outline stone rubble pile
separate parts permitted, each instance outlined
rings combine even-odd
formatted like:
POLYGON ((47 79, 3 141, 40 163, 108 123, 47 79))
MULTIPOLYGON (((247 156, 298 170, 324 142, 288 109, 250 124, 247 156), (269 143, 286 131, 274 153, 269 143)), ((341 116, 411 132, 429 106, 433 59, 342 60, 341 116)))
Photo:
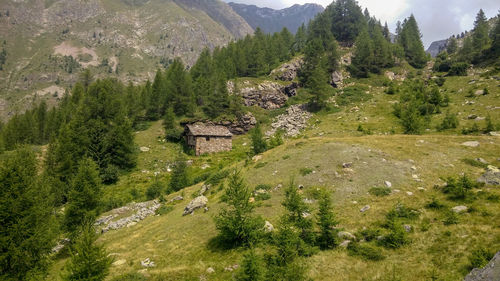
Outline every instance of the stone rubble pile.
POLYGON ((272 129, 265 133, 268 136, 275 134, 277 130, 283 130, 286 136, 294 137, 300 134, 300 131, 306 128, 308 120, 311 118, 312 114, 307 111, 306 110, 304 105, 294 105, 287 109, 286 113, 281 115, 277 116, 274 121, 271 125, 272 129))
POLYGON ((110 215, 104 216, 97 219, 94 226, 102 226, 100 232, 103 233, 113 230, 119 229, 135 224, 140 221, 145 219, 147 217, 155 215, 156 211, 162 205, 156 200, 138 203, 131 203, 126 206, 112 210, 110 215), (132 212, 136 212, 130 216, 121 218, 115 221, 112 220, 116 218, 125 213, 132 212))

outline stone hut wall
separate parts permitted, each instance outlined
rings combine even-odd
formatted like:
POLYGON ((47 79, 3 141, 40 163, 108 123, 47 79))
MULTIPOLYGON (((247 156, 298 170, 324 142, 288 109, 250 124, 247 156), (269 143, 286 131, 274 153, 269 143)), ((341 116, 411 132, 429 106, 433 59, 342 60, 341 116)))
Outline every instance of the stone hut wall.
POLYGON ((207 137, 197 136, 196 139, 195 152, 197 156, 208 153, 213 153, 225 151, 232 151, 232 137, 223 137, 215 136, 207 137))

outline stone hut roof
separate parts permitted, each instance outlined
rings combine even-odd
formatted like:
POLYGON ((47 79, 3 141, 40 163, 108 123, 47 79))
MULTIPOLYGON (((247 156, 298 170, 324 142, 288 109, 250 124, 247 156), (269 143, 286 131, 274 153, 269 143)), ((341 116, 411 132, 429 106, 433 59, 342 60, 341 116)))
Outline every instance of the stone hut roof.
POLYGON ((187 131, 187 133, 192 135, 195 136, 209 136, 228 137, 232 136, 232 134, 226 127, 217 125, 210 125, 197 123, 195 124, 190 124, 186 125, 187 131))

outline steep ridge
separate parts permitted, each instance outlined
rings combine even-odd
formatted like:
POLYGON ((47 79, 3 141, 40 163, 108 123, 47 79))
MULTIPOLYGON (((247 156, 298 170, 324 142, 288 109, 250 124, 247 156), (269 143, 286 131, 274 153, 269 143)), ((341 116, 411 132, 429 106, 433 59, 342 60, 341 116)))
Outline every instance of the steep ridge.
POLYGON ((237 13, 242 17, 255 29, 259 27, 266 33, 280 32, 283 27, 287 27, 291 32, 295 33, 300 26, 304 23, 306 24, 318 14, 322 12, 325 9, 320 5, 314 4, 294 5, 288 8, 280 10, 276 10, 269 8, 261 8, 254 5, 248 5, 230 2, 229 4, 233 9, 237 13))

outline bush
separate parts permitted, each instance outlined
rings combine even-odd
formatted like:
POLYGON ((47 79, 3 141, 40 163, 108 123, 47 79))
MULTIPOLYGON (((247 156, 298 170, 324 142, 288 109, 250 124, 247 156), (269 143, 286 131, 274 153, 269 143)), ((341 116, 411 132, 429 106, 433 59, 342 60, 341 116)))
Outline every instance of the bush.
POLYGON ((427 207, 425 208, 439 210, 445 208, 446 206, 440 202, 434 197, 432 197, 432 200, 424 206, 427 207))
POLYGON ((386 216, 387 220, 389 221, 393 221, 397 219, 410 219, 410 220, 418 218, 420 214, 417 210, 410 208, 407 207, 402 204, 398 203, 386 216))
POLYGON ((367 243, 360 243, 356 242, 352 241, 354 242, 349 243, 348 247, 347 247, 349 255, 354 256, 358 256, 366 260, 377 261, 379 261, 385 259, 385 257, 377 247, 367 243))
POLYGON ((479 125, 478 127, 477 123, 474 123, 472 127, 470 128, 463 128, 462 130, 462 134, 465 135, 469 135, 478 134, 480 132, 479 125))
POLYGON ((268 191, 272 189, 272 186, 268 184, 260 184, 256 186, 255 189, 255 190, 259 190, 260 189, 268 191))
POLYGON ((452 225, 457 224, 459 223, 459 219, 458 214, 450 210, 448 211, 447 211, 445 215, 445 219, 443 221, 444 225, 452 225))
POLYGON ((390 193, 391 195, 391 189, 386 187, 374 187, 369 190, 370 195, 371 194, 379 197, 388 196, 390 193))
POLYGON ((488 165, 478 161, 474 159, 465 158, 461 161, 471 166, 481 168, 487 168, 488 165))
POLYGON ((456 178, 450 177, 445 181, 447 182, 446 186, 442 189, 443 193, 448 194, 450 199, 455 200, 464 200, 472 197, 471 190, 480 186, 478 183, 472 180, 465 174, 463 176, 456 178))
POLYGON ((469 64, 462 62, 458 63, 454 63, 451 67, 448 73, 449 76, 467 76, 467 70, 469 66, 469 64))
POLYGON ((251 130, 250 135, 252 144, 253 152, 256 155, 265 152, 268 148, 267 143, 264 138, 263 134, 259 124, 256 127, 251 130))
POLYGON ((269 148, 274 148, 279 146, 283 144, 284 142, 283 137, 283 133, 281 130, 277 130, 274 135, 272 135, 269 141, 269 148))
POLYGON ((157 180, 156 180, 147 188, 146 195, 146 196, 148 200, 152 200, 161 196, 164 186, 157 180))
POLYGON ((443 77, 439 77, 433 81, 437 84, 435 85, 438 85, 440 87, 442 87, 446 81, 447 80, 443 77))
POLYGON ((359 236, 363 237, 364 239, 365 240, 369 242, 369 241, 373 241, 377 239, 381 234, 381 229, 377 228, 368 228, 359 232, 359 236))
POLYGON ((446 114, 446 115, 441 123, 438 127, 438 130, 441 131, 452 129, 456 129, 457 128, 459 123, 458 118, 456 113, 450 113, 449 110, 446 114))
POLYGON ((494 257, 494 253, 489 251, 482 247, 480 247, 472 251, 469 257, 469 269, 471 270, 475 268, 482 268, 488 264, 490 260, 494 257))
POLYGON ((391 83, 385 92, 386 94, 390 95, 394 95, 398 93, 398 87, 393 83, 391 83))
POLYGON ((305 176, 312 173, 313 171, 312 169, 308 168, 301 168, 299 171, 299 173, 303 176, 305 176))
POLYGON ((346 106, 350 104, 357 103, 365 102, 371 99, 372 97, 371 95, 366 93, 368 90, 368 88, 364 86, 352 86, 350 87, 344 88, 342 94, 338 95, 336 99, 338 104, 341 106, 346 106))
POLYGON ((221 170, 209 176, 207 180, 206 179, 206 184, 209 184, 213 186, 217 185, 229 175, 229 170, 221 170))
POLYGON ((389 227, 390 232, 379 242, 381 245, 387 248, 396 249, 401 247, 410 243, 407 232, 406 231, 402 225, 402 224, 393 221, 389 227))

